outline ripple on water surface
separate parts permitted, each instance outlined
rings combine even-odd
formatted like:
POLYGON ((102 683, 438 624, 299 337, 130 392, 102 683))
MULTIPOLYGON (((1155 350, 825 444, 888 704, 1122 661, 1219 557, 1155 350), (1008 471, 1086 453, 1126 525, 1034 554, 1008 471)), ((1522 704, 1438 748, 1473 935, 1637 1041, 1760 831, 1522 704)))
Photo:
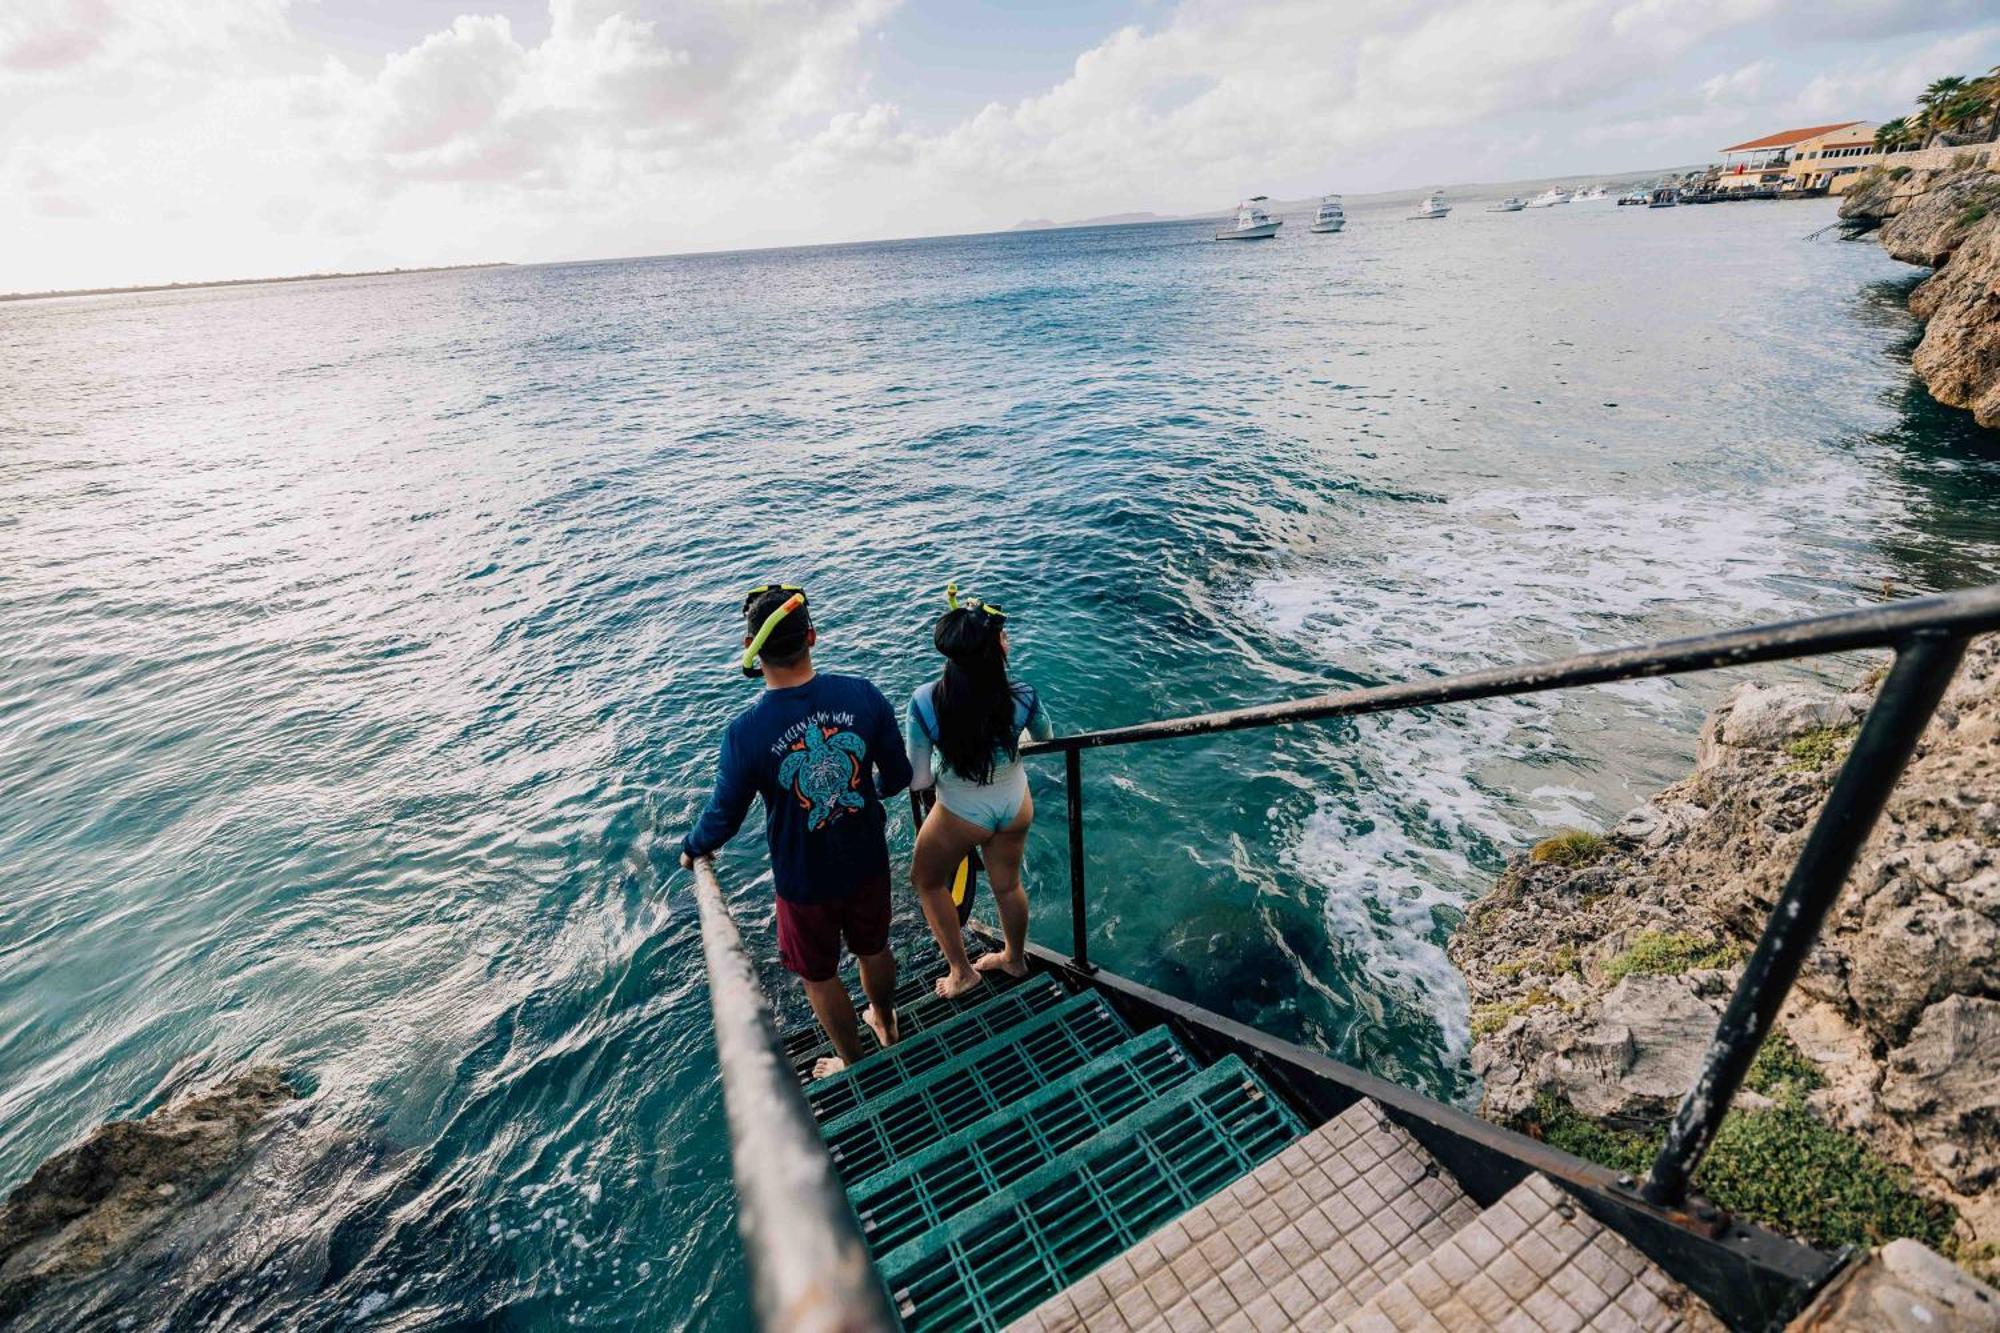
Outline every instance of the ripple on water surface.
MULTIPOLYGON (((0 312, 0 637, 0 865, 0 1177, 12 1183, 77 1135, 251 1059, 279 1061, 308 1091, 250 1172, 42 1325, 93 1317, 131 1327, 604 1327, 669 1316, 724 1329, 745 1318, 697 935, 671 847, 705 790, 721 722, 746 696, 729 662, 739 588, 773 575, 811 583, 827 661, 904 694, 930 670, 926 633, 946 578, 1010 604, 1020 673, 1040 686, 1061 728, 1105 725, 1782 616, 1993 577, 2000 544, 2000 449, 1908 383, 1904 276, 1873 247, 1804 243, 1816 206, 1459 216, 1427 229, 1359 204, 1344 234, 1216 247, 1202 225, 1166 225, 11 305, 0 312)), ((1086 759, 1094 957, 1121 971, 1434 1092, 1468 1097, 1466 998, 1441 949, 1460 913, 1511 849, 1556 824, 1602 824, 1687 765, 1695 721, 1728 682, 1702 678, 1100 752, 1086 759)), ((1060 776, 1042 764, 1028 873, 1041 937, 1067 938, 1060 776)), ((753 830, 723 865, 757 941, 769 892, 753 830)), ((897 939, 920 938, 905 898, 897 939)))

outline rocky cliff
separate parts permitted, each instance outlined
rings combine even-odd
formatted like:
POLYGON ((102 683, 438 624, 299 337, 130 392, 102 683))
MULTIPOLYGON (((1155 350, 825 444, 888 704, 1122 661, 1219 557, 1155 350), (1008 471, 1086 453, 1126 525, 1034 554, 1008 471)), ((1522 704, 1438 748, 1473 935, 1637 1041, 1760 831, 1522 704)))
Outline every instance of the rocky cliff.
POLYGON ((1906 173, 1874 171, 1844 198, 1839 216, 1856 227, 1879 227, 1880 241, 1894 258, 1935 270, 1910 296, 1910 308, 1927 326, 1913 357, 1913 368, 1939 402, 1969 409, 1982 426, 2000 427, 2000 172, 1980 168, 1906 173))
POLYGON ((63 1280, 102 1268, 123 1257, 180 1211, 220 1185, 244 1160, 257 1130, 269 1113, 296 1095, 277 1069, 259 1065, 221 1085, 175 1101, 142 1119, 104 1124, 81 1143, 48 1159, 0 1205, 0 1324, 6 1324, 44 1290, 63 1280))
MULTIPOLYGON (((1860 859, 1834 914, 1698 1183, 1722 1204, 1823 1243, 1864 1243, 1913 1234, 1987 1272, 2000 1234, 2000 638, 1976 642, 1860 859)), ((1706 722, 1694 771, 1601 836, 1571 832, 1514 859, 1450 944, 1474 1002, 1474 1068, 1483 1080, 1483 1112, 1627 1169, 1641 1168, 1694 1075, 1709 1036, 1871 698, 1873 681, 1843 693, 1797 685, 1744 684, 1706 722)))

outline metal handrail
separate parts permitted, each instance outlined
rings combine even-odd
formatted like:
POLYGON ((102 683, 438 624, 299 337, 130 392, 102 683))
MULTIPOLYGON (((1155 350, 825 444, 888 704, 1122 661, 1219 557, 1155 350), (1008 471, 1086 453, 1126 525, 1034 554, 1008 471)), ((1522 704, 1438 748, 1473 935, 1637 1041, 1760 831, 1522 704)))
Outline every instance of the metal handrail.
POLYGON ((2000 630, 2000 585, 1884 606, 1581 655, 1543 663, 1319 695, 1309 698, 1086 732, 1022 746, 1023 755, 1063 754, 1070 858, 1073 966, 1089 974, 1081 758, 1085 750, 1407 709, 1871 648, 1893 648, 1896 657, 1838 775, 1710 1043, 1699 1076, 1680 1106, 1641 1194, 1655 1206, 1676 1207, 1815 941, 1867 836, 1947 687, 1971 635, 2000 630))
POLYGON ((1573 656, 1537 664, 1497 668, 1441 678, 1323 694, 1302 699, 1077 733, 1022 745, 1023 755, 1095 748, 1434 705, 1871 648, 1893 647, 1911 633, 1928 630, 1970 635, 2000 628, 2000 584, 1878 607, 1573 656))
POLYGON ((809 1333, 888 1333, 896 1327, 859 1229, 808 1106, 781 1049, 771 1010, 708 858, 694 863, 694 883, 728 1123, 741 1238, 748 1262, 751 1291, 761 1327, 809 1333))

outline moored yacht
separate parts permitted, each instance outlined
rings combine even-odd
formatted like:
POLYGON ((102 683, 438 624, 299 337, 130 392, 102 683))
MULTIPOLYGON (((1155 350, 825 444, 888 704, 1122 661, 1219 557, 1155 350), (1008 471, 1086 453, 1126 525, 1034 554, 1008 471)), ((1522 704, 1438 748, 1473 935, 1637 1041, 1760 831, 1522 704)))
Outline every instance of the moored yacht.
POLYGON ((1310 227, 1311 231, 1317 233, 1337 233, 1343 229, 1346 221, 1342 199, 1339 194, 1327 194, 1321 199, 1310 227))
POLYGON ((1571 198, 1568 192, 1558 187, 1552 187, 1530 201, 1526 206, 1534 208, 1540 208, 1569 203, 1571 198))
POLYGON ((1416 211, 1410 215, 1411 220, 1428 219, 1442 219, 1449 214, 1450 208, 1441 189, 1433 191, 1418 207, 1416 211))
POLYGON ((1244 240, 1273 238, 1282 224, 1281 220, 1271 218, 1267 210, 1262 206, 1269 197, 1259 195, 1240 203, 1233 225, 1216 233, 1216 240, 1244 240))
POLYGON ((1490 206, 1487 211, 1509 213, 1522 211, 1527 205, 1518 197, 1511 196, 1490 206))
POLYGON ((1663 185, 1655 188, 1651 191, 1648 201, 1648 206, 1652 208, 1674 207, 1678 202, 1678 191, 1674 186, 1663 185))
POLYGON ((1573 202, 1587 202, 1601 200, 1609 197, 1605 187, 1600 184, 1595 184, 1571 196, 1573 202))

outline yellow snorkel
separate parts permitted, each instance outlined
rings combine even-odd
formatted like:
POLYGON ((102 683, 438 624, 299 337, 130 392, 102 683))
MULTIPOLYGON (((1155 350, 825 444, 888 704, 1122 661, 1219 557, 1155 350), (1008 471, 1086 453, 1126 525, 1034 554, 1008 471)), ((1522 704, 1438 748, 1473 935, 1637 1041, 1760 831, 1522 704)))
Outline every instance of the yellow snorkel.
MULTIPOLYGON (((767 617, 744 650, 741 661, 741 669, 745 677, 755 678, 763 674, 757 658, 774 631, 787 616, 805 606, 807 600, 803 590, 787 585, 792 595, 767 617)), ((753 598, 772 590, 769 584, 752 590, 748 597, 753 598)))

